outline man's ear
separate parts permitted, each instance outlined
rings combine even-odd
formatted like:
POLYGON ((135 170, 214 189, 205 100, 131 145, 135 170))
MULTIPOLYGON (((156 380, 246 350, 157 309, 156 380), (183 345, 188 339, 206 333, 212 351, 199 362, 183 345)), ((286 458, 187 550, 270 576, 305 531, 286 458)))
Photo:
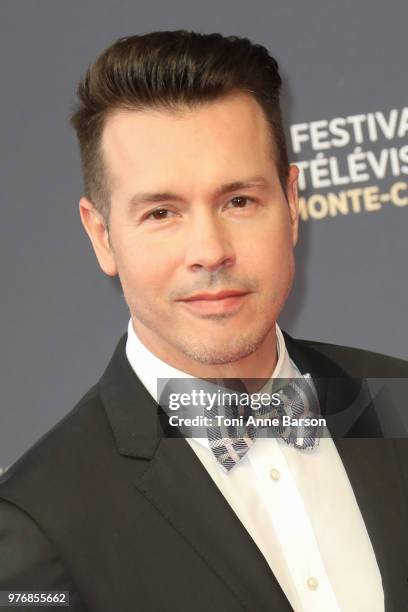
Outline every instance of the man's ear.
POLYGON ((289 207, 290 218, 292 229, 292 238, 293 246, 297 245, 298 236, 299 214, 298 185, 299 168, 294 164, 290 164, 287 182, 287 199, 289 207))
POLYGON ((104 220, 101 214, 94 206, 91 201, 84 197, 79 200, 79 208, 81 220, 92 244, 101 269, 109 276, 115 276, 117 273, 117 268, 113 252, 110 243, 108 229, 104 220))

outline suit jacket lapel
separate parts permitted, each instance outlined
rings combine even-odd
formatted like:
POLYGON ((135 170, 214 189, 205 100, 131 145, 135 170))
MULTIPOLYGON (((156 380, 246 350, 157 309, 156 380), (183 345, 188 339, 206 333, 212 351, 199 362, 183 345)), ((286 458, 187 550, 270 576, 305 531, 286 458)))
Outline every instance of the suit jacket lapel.
POLYGON ((226 587, 247 610, 275 609, 284 611, 291 609, 285 596, 261 553, 216 486, 188 444, 184 439, 162 438, 159 448, 142 477, 135 482, 137 488, 187 542, 226 587))
POLYGON ((321 411, 327 422, 327 426, 334 439, 346 437, 383 437, 382 431, 366 381, 360 378, 354 378, 346 373, 340 366, 313 348, 306 346, 304 342, 295 341, 288 334, 284 333, 286 344, 289 354, 303 374, 309 372, 313 378, 319 398, 321 411))
MULTIPOLYGON (((144 460, 143 465, 134 471, 134 486, 191 547, 193 554, 198 554, 207 566, 220 580, 220 586, 229 590, 241 607, 249 611, 265 609, 292 610, 287 599, 261 553, 216 486, 187 442, 182 438, 164 438, 160 420, 160 409, 137 378, 128 362, 125 352, 126 336, 123 336, 108 367, 100 381, 101 394, 119 453, 124 456, 144 460)), ((173 562, 177 563, 177 551, 173 562)))

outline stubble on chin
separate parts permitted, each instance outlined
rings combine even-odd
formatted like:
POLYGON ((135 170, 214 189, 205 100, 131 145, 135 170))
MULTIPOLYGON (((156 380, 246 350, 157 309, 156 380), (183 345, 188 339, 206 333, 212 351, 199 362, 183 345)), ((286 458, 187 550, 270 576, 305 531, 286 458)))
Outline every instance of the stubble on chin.
POLYGON ((174 339, 174 344, 178 350, 190 359, 203 365, 225 365, 239 361, 249 356, 257 351, 263 344, 266 340, 275 323, 273 322, 259 330, 253 330, 233 336, 229 341, 221 340, 217 340, 214 336, 206 342, 193 339, 188 341, 178 338, 174 339))

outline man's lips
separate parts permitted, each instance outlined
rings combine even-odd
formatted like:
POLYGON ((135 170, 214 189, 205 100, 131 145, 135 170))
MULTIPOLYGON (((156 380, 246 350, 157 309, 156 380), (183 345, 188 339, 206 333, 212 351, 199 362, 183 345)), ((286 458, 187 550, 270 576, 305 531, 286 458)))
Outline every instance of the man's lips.
POLYGON ((250 292, 241 290, 225 290, 214 293, 205 292, 192 295, 177 301, 183 304, 189 311, 197 316, 203 317, 220 316, 231 316, 240 309, 250 292))
POLYGON ((237 290, 224 290, 216 293, 203 293, 195 294, 190 296, 177 301, 189 302, 196 301, 214 301, 221 300, 232 297, 242 296, 247 294, 247 291, 237 290))

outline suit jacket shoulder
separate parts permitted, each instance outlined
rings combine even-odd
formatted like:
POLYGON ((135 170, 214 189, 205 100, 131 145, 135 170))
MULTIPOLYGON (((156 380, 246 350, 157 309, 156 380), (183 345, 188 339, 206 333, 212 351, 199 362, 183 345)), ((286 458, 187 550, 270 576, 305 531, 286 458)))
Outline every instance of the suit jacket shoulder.
POLYGON ((316 341, 304 340, 296 340, 298 344, 306 349, 315 351, 323 355, 340 366, 347 374, 354 377, 369 378, 391 378, 408 377, 408 361, 390 356, 358 348, 316 341))
MULTIPOLYGON (((74 612, 86 612, 70 573, 51 542, 30 515, 11 502, 0 499, 0 590, 9 591, 27 590, 32 591, 68 591, 70 608, 74 612)), ((24 608, 27 612, 39 609, 26 604, 24 608)), ((11 610, 11 607, 5 607, 1 609, 11 610)))
MULTIPOLYGON (((81 489, 90 487, 79 476, 89 464, 89 459, 97 454, 97 445, 92 445, 92 439, 97 440, 103 427, 103 417, 97 387, 93 387, 76 406, 0 477, 0 590, 68 591, 70 595, 70 608, 75 612, 85 612, 86 610, 71 572, 64 560, 64 552, 61 548, 61 542, 54 534, 52 524, 68 535, 83 514, 77 510, 79 499, 87 500, 81 494, 81 489)), ((27 605, 25 610, 38 609, 27 605)))

